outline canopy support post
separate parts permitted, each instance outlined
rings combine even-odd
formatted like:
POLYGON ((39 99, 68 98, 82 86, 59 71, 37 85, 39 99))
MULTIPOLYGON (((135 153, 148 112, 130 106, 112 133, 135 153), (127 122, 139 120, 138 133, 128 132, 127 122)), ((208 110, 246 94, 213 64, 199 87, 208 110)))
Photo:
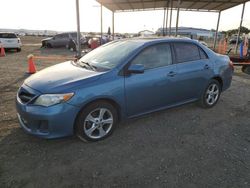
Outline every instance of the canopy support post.
POLYGON ((166 35, 168 35, 168 19, 169 11, 169 7, 167 7, 167 10, 166 15, 167 13, 166 18, 166 35))
POLYGON ((214 38, 213 50, 215 50, 216 46, 216 44, 218 36, 218 31, 220 22, 221 12, 221 10, 218 15, 218 18, 216 30, 214 38))
POLYGON ((165 24, 166 12, 166 8, 164 8, 164 12, 163 25, 162 30, 163 28, 162 33, 164 37, 165 35, 165 24))
POLYGON ((79 0, 76 0, 76 9, 77 25, 77 58, 80 58, 81 56, 81 42, 80 38, 81 34, 80 29, 80 21, 79 6, 79 0))
POLYGON ((100 44, 102 45, 103 31, 103 10, 102 12, 103 7, 101 3, 100 9, 101 17, 100 15, 101 19, 101 25, 100 23, 101 27, 101 35, 100 44))
POLYGON ((115 28, 114 23, 114 10, 112 13, 112 40, 114 40, 114 26, 115 28))
POLYGON ((242 25, 244 15, 245 7, 245 3, 243 3, 242 12, 240 23, 240 25, 238 31, 236 44, 235 49, 235 55, 237 52, 239 43, 239 39, 242 25))
POLYGON ((172 19, 173 3, 173 0, 171 0, 170 14, 170 18, 169 29, 169 36, 171 36, 171 32, 172 33, 171 31, 172 19))
POLYGON ((177 12, 176 25, 175 37, 177 37, 178 29, 179 17, 179 13, 180 9, 178 7, 177 12))

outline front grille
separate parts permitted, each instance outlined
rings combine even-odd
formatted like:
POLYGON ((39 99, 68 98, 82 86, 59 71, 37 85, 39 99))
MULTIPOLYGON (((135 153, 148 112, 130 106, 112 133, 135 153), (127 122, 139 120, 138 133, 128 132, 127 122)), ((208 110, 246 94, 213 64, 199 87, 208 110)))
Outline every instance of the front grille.
POLYGON ((18 95, 18 96, 22 103, 27 103, 31 101, 35 96, 35 95, 30 93, 25 90, 21 90, 18 95))

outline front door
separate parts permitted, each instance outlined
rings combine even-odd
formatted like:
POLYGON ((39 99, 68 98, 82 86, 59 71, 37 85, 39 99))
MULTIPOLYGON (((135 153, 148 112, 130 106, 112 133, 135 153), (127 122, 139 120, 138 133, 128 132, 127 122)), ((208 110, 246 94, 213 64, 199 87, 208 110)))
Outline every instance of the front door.
POLYGON ((153 45, 145 48, 132 60, 131 64, 140 64, 144 65, 145 69, 144 73, 140 74, 131 74, 125 77, 125 92, 127 108, 127 115, 130 117, 136 116, 145 113, 150 112, 175 103, 176 101, 175 93, 176 87, 175 83, 176 69, 176 65, 172 63, 172 57, 171 48, 168 43, 160 43, 162 44, 153 45))

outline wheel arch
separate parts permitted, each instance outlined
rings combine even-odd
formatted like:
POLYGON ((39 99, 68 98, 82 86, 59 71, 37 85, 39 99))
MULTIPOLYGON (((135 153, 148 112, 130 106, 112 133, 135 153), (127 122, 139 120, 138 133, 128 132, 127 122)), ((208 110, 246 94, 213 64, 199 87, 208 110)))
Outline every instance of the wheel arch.
POLYGON ((53 48, 52 43, 49 41, 48 41, 45 43, 48 48, 53 48))
POLYGON ((211 79, 217 80, 219 83, 221 87, 222 90, 223 88, 223 79, 219 76, 215 76, 211 79))
POLYGON ((80 114, 87 106, 97 102, 106 102, 112 105, 117 111, 118 119, 118 123, 122 118, 122 112, 121 107, 119 103, 113 99, 107 97, 103 97, 101 98, 97 98, 87 102, 83 105, 81 107, 75 118, 74 123, 73 130, 75 134, 76 128, 76 122, 80 114))

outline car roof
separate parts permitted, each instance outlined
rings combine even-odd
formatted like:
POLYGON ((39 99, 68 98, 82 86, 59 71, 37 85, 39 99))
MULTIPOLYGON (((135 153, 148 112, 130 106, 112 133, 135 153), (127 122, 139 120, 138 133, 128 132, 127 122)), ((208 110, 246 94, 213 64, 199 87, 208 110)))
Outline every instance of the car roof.
POLYGON ((186 42, 198 44, 200 43, 192 39, 188 38, 169 37, 139 37, 137 38, 121 39, 121 41, 132 41, 144 44, 152 43, 169 42, 186 42))
POLYGON ((17 33, 11 32, 0 32, 0 34, 15 34, 17 33))

